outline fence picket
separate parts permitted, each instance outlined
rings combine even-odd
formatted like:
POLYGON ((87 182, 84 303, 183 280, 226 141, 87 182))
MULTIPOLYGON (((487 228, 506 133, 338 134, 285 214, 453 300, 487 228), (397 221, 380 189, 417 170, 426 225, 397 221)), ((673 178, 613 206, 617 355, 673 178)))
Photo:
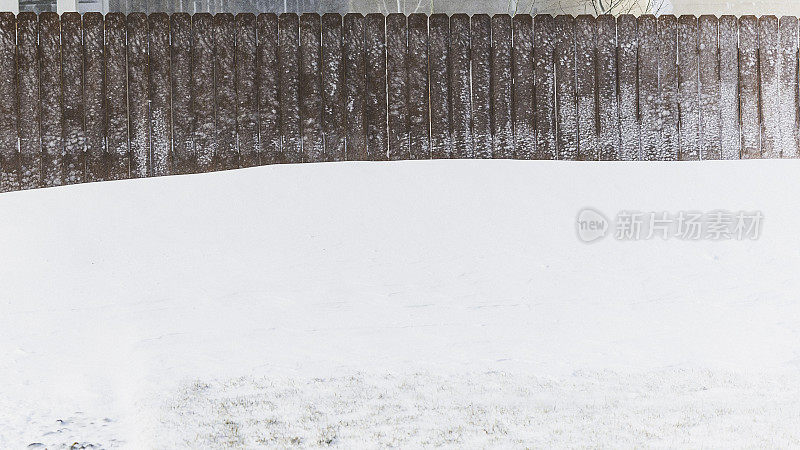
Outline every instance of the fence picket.
POLYGON ((758 19, 754 16, 750 15, 739 18, 739 95, 741 134, 741 159, 761 158, 760 138, 759 104, 758 55, 758 19))
POLYGON ((617 54, 616 21, 614 17, 609 15, 602 15, 597 18, 597 99, 599 134, 598 132, 599 148, 599 160, 619 160, 620 130, 617 88, 617 54))
POLYGON ((299 105, 300 98, 299 93, 299 17, 293 13, 282 13, 278 19, 278 43, 277 52, 279 65, 278 69, 279 79, 279 103, 282 144, 280 162, 297 163, 306 161, 302 152, 301 123, 299 105))
POLYGON ((197 172, 192 133, 192 38, 192 31, 191 16, 186 13, 177 13, 172 15, 170 21, 171 43, 170 65, 171 77, 171 86, 172 138, 172 162, 171 173, 180 174, 197 172))
POLYGON ((660 101, 658 77, 659 57, 659 38, 656 18, 651 15, 645 15, 638 18, 637 28, 638 54, 638 91, 639 97, 638 106, 640 122, 640 140, 641 144, 640 158, 644 160, 658 160, 660 155, 660 101))
POLYGON ((46 12, 39 15, 39 29, 40 77, 40 92, 42 155, 43 183, 45 187, 64 185, 63 177, 64 173, 63 162, 63 140, 61 72, 60 18, 56 13, 46 12))
POLYGON ((235 79, 236 111, 236 135, 238 139, 238 146, 239 162, 241 167, 250 167, 258 165, 260 161, 260 150, 258 142, 258 117, 256 79, 256 17, 251 13, 240 13, 235 16, 235 79))
POLYGON ((703 15, 698 19, 699 41, 699 65, 701 132, 701 159, 721 159, 721 144, 720 111, 719 107, 720 91, 718 41, 718 22, 716 16, 710 15, 703 15))
POLYGON ((470 91, 470 19, 466 14, 453 14, 450 19, 449 77, 451 118, 450 129, 453 156, 457 158, 466 158, 472 156, 471 110, 470 91))
POLYGON ((513 158, 513 145, 514 141, 512 115, 512 106, 513 102, 512 89, 511 57, 512 49, 512 25, 511 16, 504 14, 498 14, 491 17, 492 51, 492 70, 491 87, 492 109, 492 142, 493 146, 492 157, 496 159, 513 158))
POLYGON ((85 160, 84 147, 84 119, 83 78, 84 55, 83 54, 81 14, 74 12, 68 12, 63 14, 61 22, 62 64, 61 86, 63 99, 62 110, 62 137, 63 141, 62 180, 63 184, 72 184, 82 182, 84 177, 85 160))
POLYGON ((279 81, 277 57, 278 27, 278 17, 273 13, 262 13, 257 16, 257 35, 258 43, 256 63, 257 67, 258 114, 259 128, 259 144, 261 151, 260 164, 270 164, 282 162, 280 106, 279 101, 279 81))
POLYGON ((213 170, 222 170, 239 168, 239 156, 236 144, 236 89, 234 60, 235 62, 235 27, 233 14, 227 13, 219 13, 214 15, 213 28, 214 46, 215 122, 215 147, 213 170))
POLYGON ((549 15, 536 15, 534 23, 534 57, 535 71, 534 75, 535 83, 534 89, 535 103, 535 122, 536 132, 535 159, 557 159, 555 104, 555 69, 554 62, 555 26, 553 17, 549 15))
POLYGON ((345 62, 346 106, 347 131, 346 138, 346 160, 367 160, 365 117, 366 102, 365 31, 364 15, 353 13, 347 13, 344 18, 345 62))
POLYGON ((780 144, 781 158, 796 158, 800 156, 798 152, 798 94, 798 21, 796 17, 785 16, 780 18, 779 25, 780 52, 779 57, 780 64, 779 83, 780 124, 781 136, 780 144))
POLYGON ((533 157, 535 150, 534 103, 533 21, 532 17, 526 14, 518 14, 512 18, 513 36, 512 73, 513 83, 513 112, 514 158, 527 160, 533 157))
POLYGON ((472 155, 476 158, 491 158, 492 148, 491 107, 490 84, 492 70, 491 65, 491 21, 489 16, 485 14, 476 14, 471 17, 470 43, 471 47, 471 71, 472 81, 471 90, 472 94, 471 103, 473 148, 472 155))
POLYGON ((447 14, 432 14, 429 19, 429 66, 430 100, 430 114, 431 134, 430 141, 432 158, 437 159, 449 158, 453 157, 450 133, 450 112, 448 66, 448 52, 449 20, 447 14))
POLYGON ((366 15, 365 22, 366 60, 366 81, 367 85, 366 106, 367 147, 368 159, 374 161, 387 159, 388 148, 387 135, 386 62, 385 27, 385 18, 383 14, 375 13, 366 15))
POLYGON ((343 47, 342 42, 342 16, 338 14, 325 14, 322 18, 323 104, 323 129, 325 149, 325 158, 329 161, 340 161, 345 159, 345 108, 344 103, 345 93, 343 47))
POLYGON ((576 77, 578 136, 578 160, 598 160, 597 117, 597 104, 596 99, 597 75, 596 58, 597 26, 596 19, 590 15, 581 15, 576 18, 575 24, 576 54, 576 77))
POLYGON ((0 104, 0 193, 20 189, 20 178, 19 155, 17 145, 17 122, 16 54, 16 17, 11 13, 2 12, 0 16, 0 98, 7 99, 0 104))
POLYGON ((107 160, 104 172, 110 180, 115 180, 128 178, 130 161, 128 149, 128 112, 126 38, 126 17, 120 13, 109 13, 105 18, 105 24, 106 98, 106 122, 107 160))
POLYGON ((127 47, 128 69, 129 120, 130 126, 129 138, 130 154, 130 174, 132 178, 148 177, 150 165, 149 161, 150 141, 149 116, 148 55, 147 51, 148 41, 148 32, 147 15, 138 12, 127 15, 127 28, 128 42, 127 47))
POLYGON ((427 159, 431 158, 429 127, 429 105, 428 56, 428 17, 424 14, 409 14, 408 21, 408 113, 409 135, 409 153, 411 159, 427 159))
POLYGON ((149 27, 149 59, 148 63, 149 75, 150 115, 151 150, 150 163, 150 176, 159 176, 171 174, 171 153, 172 131, 171 126, 170 53, 169 16, 165 13, 153 13, 148 17, 149 27))
POLYGON ((314 162, 324 161, 324 151, 322 131, 322 84, 321 61, 321 17, 316 14, 303 14, 300 19, 300 110, 302 131, 303 149, 305 161, 314 162))
POLYGON ((780 143, 781 138, 780 127, 780 62, 778 24, 778 18, 772 15, 760 16, 759 23, 759 52, 761 131, 761 153, 764 158, 780 158, 781 154, 780 143))
POLYGON ((677 160, 679 152, 679 124, 678 88, 677 47, 677 21, 675 16, 661 15, 658 20, 659 54, 659 79, 660 139, 659 143, 660 149, 657 159, 664 160, 677 160))
POLYGON ((719 46, 720 82, 720 95, 721 159, 740 159, 739 105, 737 92, 738 72, 738 53, 737 48, 738 38, 737 21, 734 16, 726 15, 719 19, 719 46))
POLYGON ((560 15, 555 18, 555 51, 556 113, 557 124, 556 137, 558 159, 569 160, 578 160, 576 85, 575 54, 575 35, 574 20, 572 16, 560 15))
POLYGON ((386 22, 388 108, 388 155, 390 160, 400 160, 409 158, 408 126, 408 99, 407 40, 407 29, 406 18, 404 14, 395 13, 387 15, 386 22))
POLYGON ((698 42, 698 26, 697 17, 684 15, 679 17, 678 28, 678 54, 679 62, 678 68, 680 123, 680 139, 679 160, 700 160, 700 118, 698 68, 699 55, 698 42))
POLYGON ((105 94, 104 43, 103 17, 101 13, 91 12, 83 15, 84 76, 86 81, 83 88, 84 115, 85 173, 84 181, 100 181, 106 179, 107 174, 104 165, 105 108, 104 103, 105 94))

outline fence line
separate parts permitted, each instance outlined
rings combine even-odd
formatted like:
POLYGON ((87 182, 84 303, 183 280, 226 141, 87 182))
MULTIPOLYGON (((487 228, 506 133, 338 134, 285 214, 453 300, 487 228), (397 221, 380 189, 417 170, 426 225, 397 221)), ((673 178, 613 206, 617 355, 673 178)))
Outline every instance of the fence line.
POLYGON ((797 17, 623 16, 434 15, 328 14, 154 14, 47 13, 0 13, 0 99, 0 190, 7 191, 85 182, 223 170, 264 164, 353 160, 389 160, 443 158, 499 158, 584 160, 684 160, 797 157, 800 148, 797 17))

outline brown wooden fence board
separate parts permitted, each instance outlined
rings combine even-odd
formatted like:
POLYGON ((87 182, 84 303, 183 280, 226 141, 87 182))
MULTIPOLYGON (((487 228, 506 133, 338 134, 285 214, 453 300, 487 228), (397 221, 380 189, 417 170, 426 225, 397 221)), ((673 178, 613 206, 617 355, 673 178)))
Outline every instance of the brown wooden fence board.
POLYGON ((313 162, 325 161, 322 130, 322 84, 321 61, 321 17, 316 14, 303 14, 300 18, 300 107, 304 157, 306 161, 313 162))
POLYGON ((367 147, 368 159, 374 161, 387 159, 388 147, 387 128, 386 69, 385 29, 385 16, 375 13, 365 16, 366 66, 366 76, 367 90, 365 115, 367 132, 367 147))
POLYGON ((19 156, 17 146, 17 100, 16 77, 16 19, 13 13, 0 13, 0 98, 6 99, 0 105, 0 193, 20 189, 19 156))
POLYGON ((409 136, 409 153, 411 159, 427 159, 431 158, 429 127, 429 93, 428 72, 428 17, 423 14, 411 14, 408 18, 408 110, 409 136))
POLYGON ((578 160, 595 160, 599 159, 597 133, 597 70, 596 63, 597 23, 593 15, 582 15, 577 17, 575 22, 576 56, 576 76, 578 139, 578 160))
POLYGON ((703 15, 698 19, 699 51, 700 112, 701 136, 701 159, 721 159, 721 135, 719 102, 720 96, 718 26, 718 21, 715 16, 703 15))
POLYGON ((148 41, 148 31, 147 16, 143 13, 132 13, 127 16, 127 29, 128 41, 127 48, 128 70, 129 136, 130 158, 130 176, 134 178, 145 177, 149 175, 149 153, 150 149, 149 110, 148 55, 147 51, 148 41))
POLYGON ((614 17, 609 15, 605 15, 597 17, 597 103, 599 133, 598 131, 599 160, 619 160, 620 135, 617 87, 617 54, 616 21, 614 17))
POLYGON ((409 159, 408 108, 408 83, 407 56, 408 52, 407 43, 407 20, 404 14, 395 13, 387 16, 386 21, 387 67, 388 111, 388 156, 390 160, 398 160, 409 159))
POLYGON ((733 16, 727 15, 721 17, 719 21, 719 41, 720 87, 720 116, 721 138, 721 159, 740 159, 740 142, 738 96, 738 53, 737 49, 738 35, 737 19, 733 16))
POLYGON ((638 80, 641 156, 642 160, 660 160, 660 136, 661 132, 660 119, 661 110, 658 79, 659 59, 659 38, 656 18, 651 15, 645 15, 638 18, 637 28, 638 54, 638 80))
POLYGON ((744 16, 739 19, 739 98, 741 133, 741 159, 761 158, 760 139, 760 126, 758 68, 758 24, 756 16, 744 16))
POLYGON ((172 160, 171 173, 178 174, 192 173, 197 171, 196 164, 196 158, 193 147, 192 110, 192 32, 191 17, 185 13, 172 14, 170 21, 171 44, 171 57, 170 62, 171 82, 172 147, 172 160))
POLYGON ((492 103, 492 125, 493 143, 492 157, 498 159, 513 157, 513 135, 512 108, 513 101, 512 92, 512 69, 511 64, 512 42, 512 23, 510 15, 500 14, 491 17, 492 51, 491 95, 492 103))
POLYGON ((83 98, 85 114, 84 131, 85 157, 85 181, 98 181, 106 179, 104 138, 105 134, 105 109, 104 105, 105 91, 104 36, 103 17, 100 13, 93 12, 84 14, 83 21, 84 73, 85 80, 83 92, 83 98))
POLYGON ((640 156, 640 143, 638 113, 637 71, 637 59, 638 43, 637 22, 636 18, 630 15, 623 15, 618 18, 617 28, 618 32, 618 73, 619 95, 618 100, 620 119, 620 141, 619 160, 638 160, 640 156))
POLYGON ((492 148, 491 107, 490 85, 491 75, 491 55, 492 51, 491 40, 491 20, 489 16, 484 14, 476 14, 471 17, 471 28, 470 32, 471 46, 471 68, 472 84, 471 89, 472 95, 471 102, 473 149, 472 154, 474 158, 491 158, 492 148))
POLYGON ((282 161, 281 126, 279 98, 279 68, 277 58, 278 32, 278 19, 276 15, 271 13, 262 13, 257 16, 257 35, 258 43, 256 63, 257 67, 257 74, 256 78, 258 97, 259 143, 261 151, 261 164, 270 164, 282 161))
POLYGON ((435 159, 449 158, 453 157, 450 136, 450 109, 448 69, 448 60, 449 48, 448 44, 449 30, 449 17, 444 14, 435 14, 430 16, 429 23, 429 72, 430 94, 431 156, 435 159))
POLYGON ((338 14, 325 14, 322 18, 323 101, 323 132, 325 139, 325 158, 329 161, 341 161, 345 159, 345 91, 342 22, 342 16, 338 14))
POLYGON ((63 14, 61 24, 62 60, 62 76, 61 85, 63 98, 62 117, 64 154, 63 159, 63 183, 68 184, 83 182, 85 169, 84 125, 83 72, 84 60, 82 40, 82 23, 80 14, 73 12, 63 14))
POLYGON ((698 70, 699 53, 698 42, 698 26, 696 17, 683 15, 679 18, 678 27, 678 59, 680 130, 680 147, 679 160, 700 160, 700 116, 698 70))
POLYGON ((470 18, 465 14, 454 14, 450 19, 449 77, 451 117, 450 124, 450 133, 452 141, 452 156, 456 158, 468 158, 472 153, 471 112, 470 83, 470 18))
POLYGON ((576 87, 575 52, 575 40, 574 19, 570 16, 560 15, 555 18, 555 52, 554 56, 556 78, 556 117, 557 123, 556 136, 558 159, 569 160, 578 160, 576 87))
POLYGON ((769 15, 759 18, 759 61, 760 85, 761 139, 762 157, 767 158, 780 158, 781 154, 780 143, 781 138, 780 129, 780 60, 778 26, 778 20, 776 16, 769 15))
POLYGON ((150 111, 151 155, 150 176, 159 176, 171 174, 171 146, 172 140, 171 117, 170 34, 169 26, 171 18, 165 13, 155 13, 148 16, 149 28, 149 59, 148 63, 149 77, 150 111))
POLYGON ((798 105, 798 18, 786 16, 779 19, 780 57, 780 70, 779 79, 780 103, 781 157, 788 158, 797 158, 800 154, 798 154, 798 105))
POLYGON ((526 14, 519 14, 514 16, 512 20, 513 36, 512 71, 513 83, 513 110, 514 158, 519 159, 532 159, 535 151, 534 99, 533 27, 533 21, 531 16, 526 14))
POLYGON ((277 52, 278 56, 279 102, 280 118, 281 122, 282 152, 280 162, 296 163, 305 161, 302 151, 301 124, 299 105, 299 19, 297 15, 292 13, 284 13, 279 16, 278 23, 278 43, 277 52))
POLYGON ((43 183, 45 187, 62 185, 64 181, 63 153, 64 149, 62 135, 63 129, 61 75, 60 17, 55 13, 42 13, 39 17, 40 86, 43 183))
POLYGON ((33 13, 22 12, 17 19, 17 68, 18 90, 17 100, 18 108, 19 161, 17 167, 19 171, 19 185, 21 189, 28 189, 40 186, 42 181, 42 171, 40 129, 40 89, 39 76, 40 68, 37 47, 38 25, 38 17, 33 13))
POLYGON ((238 138, 238 148, 240 167, 254 167, 260 163, 260 149, 258 139, 258 98, 256 86, 256 40, 256 17, 251 13, 240 13, 235 18, 235 59, 236 113, 236 134, 238 138))
POLYGON ((536 144, 535 159, 557 159, 556 131, 555 76, 554 59, 555 27, 553 17, 549 15, 536 15, 534 22, 534 48, 535 110, 536 144))
POLYGON ((677 21, 675 16, 666 15, 659 17, 658 24, 659 48, 659 92, 660 128, 659 153, 656 159, 663 160, 677 160, 679 153, 679 121, 678 88, 677 45, 677 21))
POLYGON ((346 135, 346 160, 367 160, 365 116, 366 103, 365 28, 364 17, 360 14, 350 13, 344 16, 346 107, 347 130, 346 135))
POLYGON ((214 58, 215 64, 214 71, 215 93, 215 145, 214 166, 215 170, 235 169, 239 167, 239 156, 236 144, 236 128, 237 118, 236 107, 237 103, 234 61, 235 57, 235 25, 233 15, 228 13, 219 13, 214 16, 214 58))
POLYGON ((110 180, 129 178, 128 129, 127 71, 125 16, 119 13, 110 13, 105 17, 106 97, 106 128, 107 156, 104 172, 110 180))

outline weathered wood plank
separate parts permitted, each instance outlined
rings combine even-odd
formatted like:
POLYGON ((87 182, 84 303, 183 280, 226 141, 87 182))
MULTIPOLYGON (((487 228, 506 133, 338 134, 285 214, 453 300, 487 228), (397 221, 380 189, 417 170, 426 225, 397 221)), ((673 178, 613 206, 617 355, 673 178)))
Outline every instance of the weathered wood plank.
POLYGON ((429 159, 431 155, 429 135, 428 59, 428 17, 424 14, 411 14, 408 18, 408 112, 409 134, 409 154, 411 159, 429 159))
POLYGON ((325 14, 322 18, 322 57, 324 66, 323 75, 323 132, 325 139, 325 158, 329 161, 341 161, 345 159, 345 92, 342 23, 342 16, 338 14, 325 14))
POLYGON ((368 159, 375 161, 387 159, 388 147, 387 131, 386 68, 385 20, 384 14, 374 13, 366 15, 365 22, 366 60, 366 76, 367 90, 366 107, 367 147, 368 159))
POLYGON ((491 100, 490 84, 491 76, 491 21, 489 16, 485 14, 476 14, 471 17, 471 60, 472 82, 471 90, 473 147, 472 154, 473 158, 490 158, 492 153, 491 100))
POLYGON ((197 13, 192 18, 193 35, 192 54, 192 86, 193 140, 196 162, 197 172, 207 172, 213 170, 213 158, 215 153, 214 90, 214 36, 213 17, 208 13, 197 13))
POLYGON ((512 18, 513 36, 512 70, 513 84, 513 109, 514 159, 532 159, 535 152, 534 98, 533 28, 533 21, 531 16, 526 14, 517 14, 512 18))
POLYGON ((0 192, 6 192, 20 189, 20 179, 19 154, 17 146, 17 95, 16 82, 17 78, 16 51, 16 19, 13 13, 3 12, 0 16, 0 98, 6 99, 0 105, 0 192))
POLYGON ((718 22, 716 17, 712 15, 703 15, 698 19, 699 41, 699 65, 701 136, 701 159, 721 159, 721 137, 719 99, 720 97, 718 39, 718 22))
POLYGON ((279 98, 279 82, 280 82, 277 50, 278 46, 278 16, 273 13, 262 13, 257 16, 257 33, 258 45, 256 62, 257 66, 258 111, 259 129, 259 144, 261 151, 261 164, 271 164, 283 161, 281 142, 281 126, 279 98))
POLYGON ((599 133, 598 131, 599 160, 618 160, 620 145, 620 128, 617 89, 617 54, 616 21, 612 15, 601 15, 597 19, 597 100, 599 133))
POLYGON ((346 106, 347 131, 346 138, 346 160, 367 160, 367 154, 365 116, 366 103, 365 28, 364 18, 361 14, 349 13, 344 18, 345 60, 346 106))
POLYGON ((105 16, 105 24, 106 100, 106 133, 107 149, 105 171, 109 180, 128 179, 130 160, 128 149, 128 135, 129 131, 128 122, 126 37, 126 20, 124 14, 118 13, 110 13, 105 16))
POLYGON ((680 147, 679 160, 700 160, 700 117, 698 67, 699 56, 698 41, 698 23, 696 17, 687 15, 679 16, 678 27, 678 64, 680 127, 680 147))
POLYGON ((40 74, 39 55, 37 49, 38 19, 35 13, 23 12, 17 16, 17 65, 19 122, 18 120, 19 149, 18 176, 20 189, 30 189, 40 186, 42 182, 42 172, 39 101, 40 97, 40 74))
POLYGON ((661 15, 658 20, 659 50, 659 83, 660 135, 660 148, 658 159, 663 160, 677 160, 679 153, 679 121, 678 88, 677 45, 677 18, 672 15, 661 15))
POLYGON ((172 173, 171 149, 172 137, 171 116, 170 61, 170 17, 165 13, 153 13, 148 17, 149 27, 149 59, 148 63, 149 75, 150 115, 151 151, 149 176, 155 176, 168 175, 172 173))
POLYGON ((214 170, 225 170, 239 168, 239 156, 236 144, 236 130, 237 118, 236 107, 237 103, 234 60, 235 62, 235 27, 233 14, 228 13, 219 13, 214 16, 214 48, 215 66, 214 70, 215 90, 215 139, 214 170))
POLYGON ((798 127, 798 78, 798 21, 797 17, 784 16, 779 19, 780 59, 779 88, 780 92, 779 102, 780 106, 781 158, 796 158, 800 157, 798 137, 800 137, 798 127))
POLYGON ((128 69, 128 81, 130 137, 130 173, 132 178, 148 177, 150 164, 149 158, 150 142, 149 117, 148 55, 147 51, 148 43, 148 31, 147 16, 143 13, 132 13, 127 16, 127 28, 128 42, 127 47, 128 69))
POLYGON ((452 156, 456 158, 466 158, 472 156, 472 148, 470 82, 470 20, 467 14, 455 14, 450 17, 449 79, 451 110, 450 133, 452 141, 452 156))
POLYGON ((103 15, 97 12, 90 12, 83 15, 84 76, 86 80, 83 91, 84 111, 85 172, 85 181, 101 181, 107 179, 107 173, 104 142, 105 130, 105 112, 104 101, 105 95, 104 38, 103 15))
POLYGON ((780 158, 781 154, 780 87, 780 61, 778 23, 777 17, 769 15, 759 17, 759 53, 761 120, 761 137, 762 157, 767 158, 780 158))
POLYGON ((758 20, 754 15, 742 16, 739 20, 739 62, 738 66, 739 84, 739 98, 741 133, 741 159, 761 158, 760 134, 759 95, 758 64, 758 20))
POLYGON ((322 129, 322 84, 321 61, 321 19, 319 15, 306 13, 300 16, 300 108, 304 161, 315 162, 324 161, 324 151, 322 129))
POLYGON ((725 15, 720 18, 719 25, 720 95, 721 159, 740 159, 739 103, 737 86, 738 82, 738 30, 736 16, 725 15))
POLYGON ((536 148, 535 159, 556 159, 558 155, 556 139, 555 68, 554 64, 555 28, 553 17, 549 15, 536 15, 534 25, 535 102, 536 148))
POLYGON ((43 183, 45 187, 64 185, 64 175, 63 156, 64 158, 62 110, 60 22, 59 16, 55 13, 46 12, 39 15, 39 46, 41 71, 40 76, 40 98, 42 150, 43 183))
POLYGON ((238 139, 238 150, 241 167, 251 167, 260 164, 260 149, 258 139, 258 98, 256 86, 256 39, 256 17, 251 13, 240 13, 235 16, 235 50, 236 118, 236 132, 238 139))
POLYGON ((83 75, 84 58, 82 40, 82 23, 80 14, 76 12, 68 12, 63 14, 61 22, 62 60, 62 80, 61 78, 63 101, 62 111, 63 129, 62 134, 64 149, 62 165, 62 179, 64 184, 74 184, 84 181, 85 165, 84 122, 83 75))
POLYGON ((659 51, 659 40, 656 17, 650 15, 643 15, 638 18, 637 30, 638 52, 639 113, 640 123, 641 160, 658 160, 660 155, 660 113, 658 81, 659 51))
POLYGON ((395 13, 387 15, 386 22, 388 105, 388 156, 390 160, 398 160, 409 159, 408 122, 408 81, 407 58, 407 29, 406 18, 404 14, 395 13))
POLYGON ((505 14, 498 14, 491 17, 492 49, 492 76, 491 80, 492 116, 492 157, 496 159, 505 159, 513 157, 514 147, 514 140, 512 114, 513 97, 512 90, 512 66, 511 62, 512 46, 512 21, 510 16, 505 14))
POLYGON ((576 78, 578 137, 578 160, 598 160, 599 156, 597 133, 597 103, 596 99, 597 75, 596 59, 597 25, 595 17, 590 15, 581 15, 576 18, 575 25, 576 53, 576 78))
POLYGON ((178 13, 172 15, 170 20, 171 46, 170 66, 171 74, 171 90, 172 135, 173 139, 171 173, 178 174, 192 173, 197 171, 196 165, 197 161, 193 146, 192 113, 192 31, 191 16, 187 13, 178 13))
POLYGON ((448 60, 449 48, 448 44, 449 22, 447 15, 443 14, 432 14, 429 20, 429 68, 430 100, 431 150, 432 158, 437 159, 454 157, 452 147, 449 122, 450 116, 449 82, 448 75, 448 60))
POLYGON ((572 16, 560 15, 555 18, 555 36, 556 36, 554 57, 555 63, 556 99, 556 117, 557 121, 556 136, 558 159, 569 160, 578 160, 576 85, 575 54, 575 37, 574 20, 572 16))
POLYGON ((279 29, 278 46, 279 76, 279 97, 282 143, 282 152, 280 162, 297 163, 306 161, 302 152, 301 125, 299 102, 299 19, 296 13, 285 13, 280 15, 278 21, 279 29))

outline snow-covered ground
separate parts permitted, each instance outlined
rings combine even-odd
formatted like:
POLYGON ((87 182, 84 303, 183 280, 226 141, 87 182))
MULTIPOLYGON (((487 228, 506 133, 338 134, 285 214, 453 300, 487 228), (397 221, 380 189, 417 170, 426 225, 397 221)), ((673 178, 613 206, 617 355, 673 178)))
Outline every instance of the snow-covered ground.
POLYGON ((780 160, 685 163, 586 163, 470 160, 284 165, 198 175, 82 185, 0 195, 0 448, 89 446, 132 448, 302 446, 618 446, 800 446, 800 161, 780 160), (588 206, 612 218, 620 211, 761 211, 765 220, 758 240, 617 240, 610 236, 588 245, 577 238, 576 215, 588 206))

